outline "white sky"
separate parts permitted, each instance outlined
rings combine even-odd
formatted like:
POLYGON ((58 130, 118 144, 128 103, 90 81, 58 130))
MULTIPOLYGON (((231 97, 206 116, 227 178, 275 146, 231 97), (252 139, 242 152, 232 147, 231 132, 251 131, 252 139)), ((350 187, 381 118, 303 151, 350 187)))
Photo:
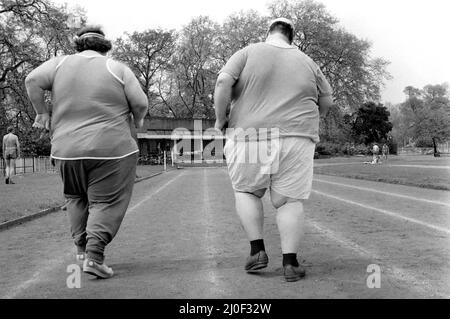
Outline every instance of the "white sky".
MULTIPOLYGON (((443 0, 315 0, 323 3, 331 14, 337 18, 345 29, 359 37, 368 40, 372 43, 372 55, 391 61, 388 70, 394 78, 387 82, 381 98, 384 102, 399 103, 404 100, 403 89, 409 85, 421 88, 428 84, 450 83, 450 1, 443 0)), ((106 0, 52 0, 57 3, 67 3, 71 6, 78 4, 86 9, 90 23, 101 24, 110 38, 118 37, 124 32, 140 31, 148 28, 179 29, 194 17, 200 15, 207 15, 219 23, 230 14, 239 10, 254 9, 267 15, 266 0, 106 0)))

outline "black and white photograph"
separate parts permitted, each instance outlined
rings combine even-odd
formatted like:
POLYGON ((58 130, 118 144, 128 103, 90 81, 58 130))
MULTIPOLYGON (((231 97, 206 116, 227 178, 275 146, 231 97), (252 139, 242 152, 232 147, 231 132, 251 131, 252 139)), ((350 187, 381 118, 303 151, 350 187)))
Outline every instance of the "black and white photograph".
POLYGON ((281 301, 290 301, 290 307, 304 300, 450 299, 450 2, 443 0, 190 0, 143 1, 137 0, 0 0, 0 132, 2 140, 0 173, 0 299, 119 299, 172 300, 162 312, 177 318, 274 318, 281 310, 281 301))

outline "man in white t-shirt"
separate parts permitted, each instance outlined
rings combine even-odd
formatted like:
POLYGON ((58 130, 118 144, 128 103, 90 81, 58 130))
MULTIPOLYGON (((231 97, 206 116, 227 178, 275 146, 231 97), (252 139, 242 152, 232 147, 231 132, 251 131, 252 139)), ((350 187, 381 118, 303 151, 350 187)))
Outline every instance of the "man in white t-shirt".
POLYGON ((376 164, 379 163, 379 146, 375 143, 373 146, 372 150, 373 158, 372 164, 376 164))
POLYGON ((227 141, 224 149, 230 177, 235 193, 236 210, 250 242, 250 254, 244 268, 249 272, 267 267, 268 261, 263 240, 264 211, 261 199, 269 188, 272 204, 277 210, 277 222, 280 233, 283 258, 284 277, 286 281, 296 281, 305 276, 305 269, 298 263, 297 255, 302 236, 302 229, 304 222, 303 202, 309 197, 311 190, 315 144, 319 141, 319 113, 324 113, 332 104, 332 89, 316 63, 292 44, 294 33, 294 28, 291 20, 280 18, 270 22, 267 41, 247 46, 233 55, 219 73, 215 89, 216 129, 223 130, 227 124, 227 141), (254 161, 249 159, 270 149, 271 154, 267 161, 260 156, 254 161), (227 106, 231 102, 229 118, 227 118, 227 106))

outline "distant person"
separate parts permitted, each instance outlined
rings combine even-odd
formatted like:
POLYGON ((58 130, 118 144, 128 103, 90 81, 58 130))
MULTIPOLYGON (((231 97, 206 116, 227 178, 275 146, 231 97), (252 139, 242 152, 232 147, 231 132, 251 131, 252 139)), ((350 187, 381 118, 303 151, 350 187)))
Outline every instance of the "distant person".
POLYGON ((135 127, 141 127, 148 108, 148 101, 136 77, 128 67, 105 56, 112 46, 106 38, 100 27, 85 27, 78 32, 75 40, 76 54, 57 57, 46 62, 31 72, 26 79, 26 85, 29 97, 37 113, 33 127, 49 129, 49 119, 44 98, 44 90, 52 91, 51 156, 55 159, 61 173, 72 235, 78 252, 77 259, 83 261, 83 271, 101 278, 113 277, 113 270, 104 263, 105 248, 117 234, 129 204, 134 184, 138 151, 138 146, 132 136, 129 120, 133 114, 135 127))
POLYGON ((315 62, 292 44, 294 33, 293 23, 289 19, 279 18, 270 23, 266 41, 250 45, 236 52, 228 61, 219 73, 215 90, 216 129, 223 130, 228 124, 227 141, 224 149, 230 177, 235 194, 236 210, 250 243, 250 253, 245 265, 245 270, 250 272, 268 267, 268 260, 263 237, 264 215, 262 199, 269 188, 272 205, 277 209, 277 223, 280 234, 283 259, 284 279, 289 282, 296 281, 305 276, 305 268, 298 263, 297 254, 301 244, 304 221, 303 202, 309 198, 312 184, 315 145, 319 140, 319 113, 324 114, 333 103, 331 87, 315 62), (264 149, 273 143, 263 136, 263 131, 279 132, 279 139, 275 139, 273 151, 274 160, 270 165, 258 156, 257 162, 241 161, 236 157, 246 157, 250 148, 264 149), (232 134, 230 129, 241 129, 250 133, 242 138, 232 134), (227 118, 227 107, 231 100, 230 118, 227 118))
POLYGON ((389 146, 387 144, 383 144, 382 149, 382 156, 383 160, 387 161, 389 153, 389 146))
POLYGON ((379 147, 375 142, 372 148, 372 152, 373 156, 372 164, 377 164, 379 161, 379 147))
POLYGON ((20 157, 20 145, 18 137, 14 133, 14 128, 11 126, 7 128, 7 134, 3 138, 3 154, 5 162, 5 184, 16 184, 12 181, 12 177, 14 174, 14 166, 16 158, 20 157))

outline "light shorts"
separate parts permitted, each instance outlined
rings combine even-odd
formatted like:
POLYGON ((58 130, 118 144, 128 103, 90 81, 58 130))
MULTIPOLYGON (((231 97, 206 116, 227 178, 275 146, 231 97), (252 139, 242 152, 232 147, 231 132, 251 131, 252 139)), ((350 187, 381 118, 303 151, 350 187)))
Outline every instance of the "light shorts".
POLYGON ((4 156, 5 160, 13 160, 17 158, 17 154, 16 151, 7 151, 9 150, 6 151, 4 156))
POLYGON ((270 141, 236 141, 228 138, 224 150, 227 161, 228 170, 232 185, 235 191, 252 193, 258 190, 270 188, 270 189, 283 196, 294 199, 308 199, 312 188, 313 167, 313 163, 315 148, 315 143, 308 138, 298 137, 284 137, 270 141), (258 155, 263 153, 263 157, 258 155))

